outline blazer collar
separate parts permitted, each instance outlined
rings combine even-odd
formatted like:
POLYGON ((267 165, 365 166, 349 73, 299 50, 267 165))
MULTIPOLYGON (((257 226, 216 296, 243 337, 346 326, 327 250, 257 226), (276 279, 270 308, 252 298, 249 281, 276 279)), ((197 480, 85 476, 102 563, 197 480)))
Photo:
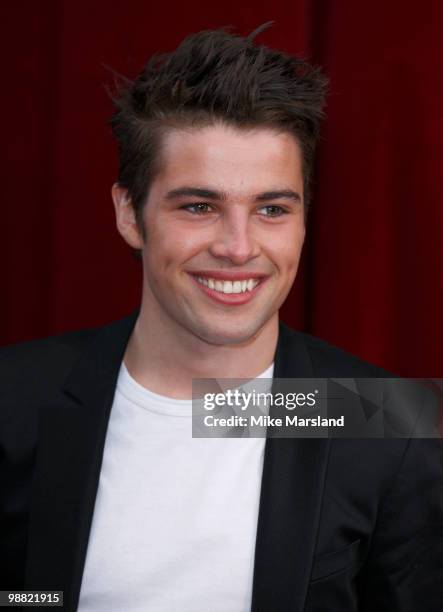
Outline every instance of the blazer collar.
POLYGON ((138 310, 126 317, 102 328, 86 352, 82 354, 79 360, 64 384, 64 392, 79 400, 89 395, 91 388, 97 385, 97 383, 115 384, 128 342, 138 316, 138 310))
POLYGON ((295 332, 280 321, 279 326, 279 334, 275 357, 274 374, 274 378, 310 378, 315 376, 313 364, 305 342, 303 334, 295 332))
MULTIPOLYGON (((102 460, 107 427, 118 375, 128 340, 138 315, 136 311, 130 316, 102 329, 76 364, 63 388, 64 399, 44 406, 41 419, 30 518, 28 554, 25 589, 64 590, 64 610, 73 611, 77 608, 102 460)), ((327 462, 328 440, 268 439, 266 443, 259 512, 254 570, 252 611, 272 610, 276 612, 301 611, 304 605, 314 550, 327 462)), ((274 376, 280 378, 314 376, 314 370, 302 336, 293 332, 281 323, 275 359, 274 376)))
MULTIPOLYGON (((82 355, 64 385, 64 391, 73 397, 81 400, 84 394, 88 395, 91 387, 96 385, 98 381, 104 380, 115 383, 124 355, 126 347, 138 316, 138 309, 130 315, 101 329, 87 352, 82 355)), ((302 335, 295 332, 280 321, 279 326, 279 334, 275 356, 274 373, 274 378, 294 378, 299 377, 310 378, 315 376, 312 362, 302 335)))

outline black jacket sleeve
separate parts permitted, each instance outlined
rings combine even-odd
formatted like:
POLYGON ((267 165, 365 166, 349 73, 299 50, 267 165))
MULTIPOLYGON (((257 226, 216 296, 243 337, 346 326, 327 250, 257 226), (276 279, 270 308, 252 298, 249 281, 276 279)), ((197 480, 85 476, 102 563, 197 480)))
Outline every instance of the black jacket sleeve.
POLYGON ((441 439, 410 439, 406 448, 401 465, 391 489, 382 502, 376 527, 362 580, 360 608, 365 612, 441 612, 443 608, 443 444, 441 439))

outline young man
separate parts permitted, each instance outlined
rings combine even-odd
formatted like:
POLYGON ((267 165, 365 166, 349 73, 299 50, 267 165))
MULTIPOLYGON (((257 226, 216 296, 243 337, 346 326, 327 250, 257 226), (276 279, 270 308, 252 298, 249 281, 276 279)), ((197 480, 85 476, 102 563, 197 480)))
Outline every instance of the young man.
POLYGON ((384 373, 314 338, 290 330, 278 322, 278 312, 294 281, 304 237, 310 178, 325 89, 325 77, 304 62, 219 30, 189 36, 173 54, 151 61, 135 81, 120 94, 112 124, 119 145, 120 174, 112 190, 118 230, 129 245, 140 253, 143 266, 143 294, 139 313, 102 329, 83 331, 6 349, 2 353, 3 389, 1 445, 5 481, 1 506, 1 589, 64 590, 64 610, 98 611, 205 612, 379 611, 394 612, 442 610, 443 451, 439 440, 219 439, 191 438, 192 378, 382 377, 384 373))

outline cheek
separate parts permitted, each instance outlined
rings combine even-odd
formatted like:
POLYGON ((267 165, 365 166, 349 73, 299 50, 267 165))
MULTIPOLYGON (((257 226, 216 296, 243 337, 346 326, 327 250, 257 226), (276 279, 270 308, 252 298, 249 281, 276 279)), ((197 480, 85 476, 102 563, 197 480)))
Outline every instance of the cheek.
POLYGON ((203 247, 201 237, 190 231, 186 231, 182 228, 170 228, 167 230, 157 226, 148 236, 146 247, 146 251, 149 262, 149 266, 157 277, 161 270, 162 273, 172 272, 190 260, 197 254, 201 252, 203 247))
POLYGON ((281 271, 290 274, 294 273, 297 269, 300 257, 304 239, 304 229, 300 228, 296 228, 278 235, 277 240, 273 240, 269 246, 270 248, 270 252, 275 263, 281 271))
POLYGON ((292 240, 292 243, 289 239, 281 250, 281 256, 282 260, 286 261, 288 265, 292 265, 293 262, 297 262, 300 256, 302 246, 302 242, 292 240))

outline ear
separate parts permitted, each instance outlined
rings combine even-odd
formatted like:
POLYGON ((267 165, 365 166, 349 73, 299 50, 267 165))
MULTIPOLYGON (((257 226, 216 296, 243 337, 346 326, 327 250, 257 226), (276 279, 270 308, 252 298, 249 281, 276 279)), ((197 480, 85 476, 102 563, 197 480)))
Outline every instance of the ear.
POLYGON ((140 250, 143 248, 143 239, 140 230, 136 221, 135 212, 129 195, 127 189, 122 187, 117 182, 112 186, 111 193, 114 204, 116 219, 116 225, 119 232, 123 238, 132 248, 140 250))

